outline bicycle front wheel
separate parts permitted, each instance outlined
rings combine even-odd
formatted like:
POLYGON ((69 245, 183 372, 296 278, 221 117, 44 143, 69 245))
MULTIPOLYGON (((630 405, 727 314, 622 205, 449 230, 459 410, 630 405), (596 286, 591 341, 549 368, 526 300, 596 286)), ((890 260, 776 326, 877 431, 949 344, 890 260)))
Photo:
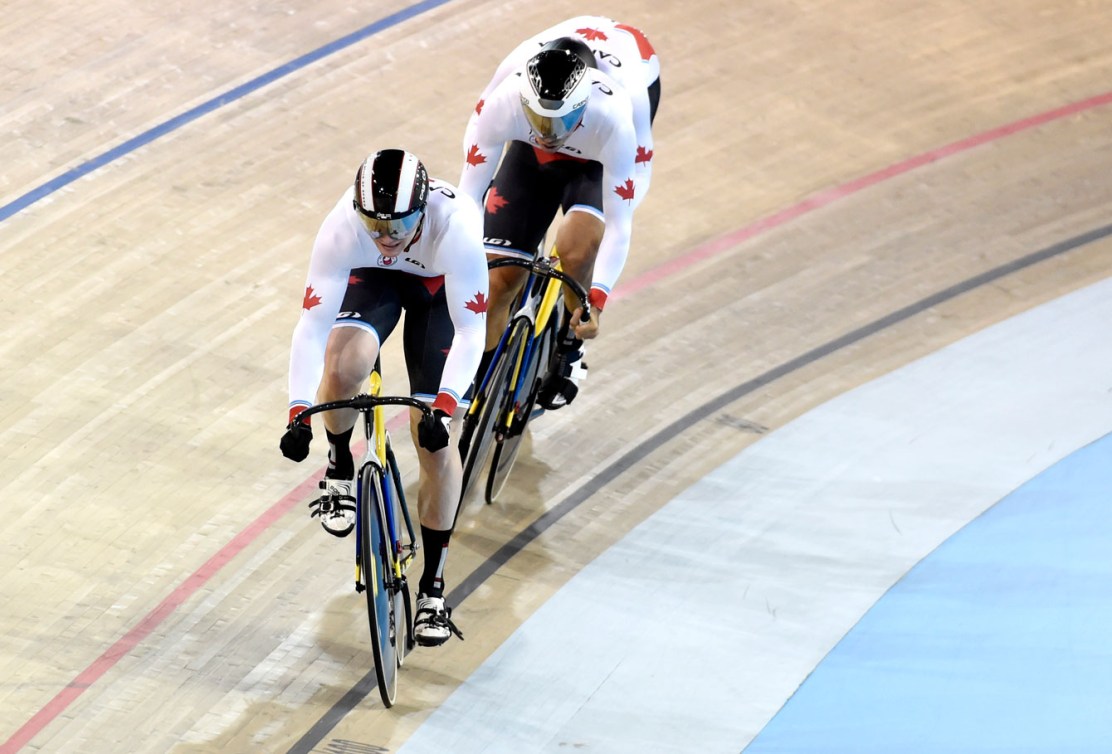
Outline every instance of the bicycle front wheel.
POLYGON ((487 465, 499 420, 503 415, 506 402, 510 391, 514 365, 517 361, 522 341, 527 335, 527 331, 531 324, 526 320, 515 320, 512 325, 512 331, 494 366, 484 394, 474 399, 481 402, 474 417, 470 438, 463 464, 463 481, 461 501, 465 500, 477 480, 481 476, 487 465))
POLYGON ((396 604, 393 594, 393 558, 385 515, 382 471, 372 464, 366 464, 362 470, 360 498, 362 520, 360 549, 366 587, 367 611, 376 676, 381 697, 386 708, 392 706, 396 697, 398 661, 396 621, 396 604))
POLYGON ((515 384, 519 386, 516 400, 507 407, 508 417, 502 428, 501 436, 494 448, 490 471, 485 489, 485 501, 492 504, 504 488, 517 456, 527 425, 531 418, 540 388, 540 384, 548 369, 554 350, 556 331, 554 324, 550 324, 534 342, 532 352, 523 368, 521 375, 515 384))
POLYGON ((394 609, 395 643, 398 667, 402 666, 406 657, 413 649, 415 645, 412 628, 413 624, 413 610, 411 594, 405 574, 411 561, 415 534, 407 511, 401 475, 394 455, 388 444, 387 448, 388 470, 385 476, 387 496, 394 508, 393 517, 396 534, 393 538, 395 543, 395 560, 400 566, 401 578, 396 577, 393 591, 394 609))

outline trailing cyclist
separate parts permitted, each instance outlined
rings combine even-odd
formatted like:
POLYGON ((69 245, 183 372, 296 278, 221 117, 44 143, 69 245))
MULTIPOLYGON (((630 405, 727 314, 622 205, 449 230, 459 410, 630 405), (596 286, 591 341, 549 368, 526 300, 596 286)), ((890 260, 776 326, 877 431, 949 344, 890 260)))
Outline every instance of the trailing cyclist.
MULTIPOLYGON (((466 393, 482 353, 489 281, 481 241, 481 215, 474 205, 449 184, 428 177, 424 165, 413 155, 397 148, 372 153, 359 167, 354 181, 324 220, 313 245, 301 316, 293 333, 289 372, 290 420, 312 403, 346 399, 362 392, 382 346, 406 310, 403 345, 412 396, 430 402, 434 411, 429 421, 412 409, 410 421, 420 467, 418 507, 425 558, 415 613, 414 634, 418 643, 435 647, 451 635, 450 608, 444 607, 444 567, 461 485, 460 459, 452 426, 462 417, 466 393)), ((329 460, 320 498, 310 504, 325 530, 338 537, 349 535, 355 524, 354 478, 356 471, 350 445, 356 411, 330 411, 322 418, 329 447, 329 460)), ((313 430, 292 423, 280 443, 282 454, 296 462, 307 457, 313 430)))
MULTIPOLYGON (((659 61, 649 41, 639 30, 604 17, 584 16, 567 20, 524 41, 504 59, 476 105, 464 135, 464 165, 458 187, 484 208, 484 244, 489 255, 533 256, 558 210, 564 210, 555 243, 563 269, 590 290, 590 302, 600 313, 628 257, 633 213, 649 189, 653 154, 651 124, 660 98, 659 61)), ((560 338, 559 359, 552 381, 542 391, 541 404, 556 409, 572 400, 585 373, 583 341, 598 335, 599 317, 583 323, 573 297, 565 295, 568 317, 560 338)), ((526 275, 522 269, 510 267, 490 271, 491 308, 488 316, 485 352, 476 380, 481 380, 509 318, 509 309, 526 275)))

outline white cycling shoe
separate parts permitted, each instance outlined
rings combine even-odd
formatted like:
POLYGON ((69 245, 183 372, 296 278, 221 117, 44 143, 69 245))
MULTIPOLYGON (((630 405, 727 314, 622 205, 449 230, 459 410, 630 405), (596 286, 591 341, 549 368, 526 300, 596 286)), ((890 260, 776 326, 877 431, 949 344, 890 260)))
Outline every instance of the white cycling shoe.
POLYGON ((346 537, 354 529, 356 512, 354 496, 352 494, 354 484, 352 480, 325 478, 318 484, 324 492, 318 499, 309 503, 312 510, 311 517, 319 517, 322 527, 330 534, 337 537, 346 537))
POLYGON ((463 636, 451 620, 451 608, 446 607, 443 597, 434 597, 423 594, 419 594, 417 599, 414 620, 414 638, 417 644, 424 646, 438 646, 444 643, 454 634, 462 640, 463 636))

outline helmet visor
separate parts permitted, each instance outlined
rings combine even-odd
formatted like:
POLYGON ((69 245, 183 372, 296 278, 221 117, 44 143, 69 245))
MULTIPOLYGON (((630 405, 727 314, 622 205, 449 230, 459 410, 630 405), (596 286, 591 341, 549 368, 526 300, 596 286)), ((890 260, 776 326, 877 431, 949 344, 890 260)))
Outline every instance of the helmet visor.
POLYGON ((583 117, 585 107, 577 108, 562 116, 544 116, 534 112, 530 107, 525 107, 524 111, 528 122, 538 141, 542 146, 552 148, 561 146, 580 123, 583 117))
POLYGON ((390 219, 383 219, 365 214, 357 209, 357 214, 373 240, 385 236, 395 239, 405 238, 413 234, 416 230, 423 216, 423 211, 419 209, 401 217, 390 219))

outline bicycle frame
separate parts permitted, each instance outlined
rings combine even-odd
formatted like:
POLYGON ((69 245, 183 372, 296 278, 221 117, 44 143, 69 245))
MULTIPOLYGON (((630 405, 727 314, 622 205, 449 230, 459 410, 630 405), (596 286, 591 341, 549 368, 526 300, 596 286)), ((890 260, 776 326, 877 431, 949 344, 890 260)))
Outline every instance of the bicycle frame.
MULTIPOLYGON (((552 317, 556 315, 564 284, 577 286, 572 278, 561 271, 555 247, 553 257, 536 257, 530 262, 515 258, 504 258, 488 263, 490 269, 503 266, 529 267, 530 273, 522 289, 523 302, 510 318, 510 324, 503 333, 491 360, 495 363, 503 351, 514 321, 524 318, 532 323, 532 334, 527 349, 517 355, 511 383, 515 385, 513 396, 515 401, 520 397, 521 385, 519 381, 523 366, 532 355, 532 349, 552 317), (539 303, 532 289, 544 279, 544 290, 540 297, 539 303)), ((488 370, 475 394, 485 393, 491 375, 488 370)), ((583 322, 590 319, 590 308, 587 304, 584 308, 583 322)), ((469 415, 474 413, 480 404, 474 400, 468 410, 469 415)), ((586 293, 580 288, 577 292, 585 302, 586 293)))
MULTIPOLYGON (((522 346, 515 361, 511 382, 514 388, 510 398, 510 405, 517 406, 522 398, 522 392, 529 389, 524 380, 525 367, 534 356, 540 342, 540 337, 548 323, 555 315, 556 310, 555 306, 561 295, 561 282, 556 279, 548 279, 539 304, 534 296, 529 296, 526 301, 512 317, 511 321, 524 318, 531 322, 533 335, 522 346)), ((508 431, 512 424, 514 412, 508 410, 502 422, 502 431, 508 431)), ((529 284, 534 284, 535 280, 531 279, 529 284)))
MULTIPOLYGON (((372 463, 382 472, 383 492, 389 539, 393 544, 394 555, 393 562, 394 578, 400 580, 415 557, 419 546, 404 497, 404 490, 399 488, 400 473, 391 447, 388 442, 384 404, 378 404, 373 407, 368 418, 364 423, 367 445, 362 465, 372 463), (406 543, 402 537, 401 524, 405 525, 406 543), (396 513, 401 510, 403 522, 398 522, 396 513)), ((377 367, 370 375, 368 394, 376 398, 381 396, 382 379, 377 367)), ((362 580, 357 557, 356 574, 356 583, 366 585, 366 581, 362 580)), ((358 519, 364 507, 357 502, 357 529, 363 524, 358 519)), ((357 488, 360 496, 362 491, 357 488)))

